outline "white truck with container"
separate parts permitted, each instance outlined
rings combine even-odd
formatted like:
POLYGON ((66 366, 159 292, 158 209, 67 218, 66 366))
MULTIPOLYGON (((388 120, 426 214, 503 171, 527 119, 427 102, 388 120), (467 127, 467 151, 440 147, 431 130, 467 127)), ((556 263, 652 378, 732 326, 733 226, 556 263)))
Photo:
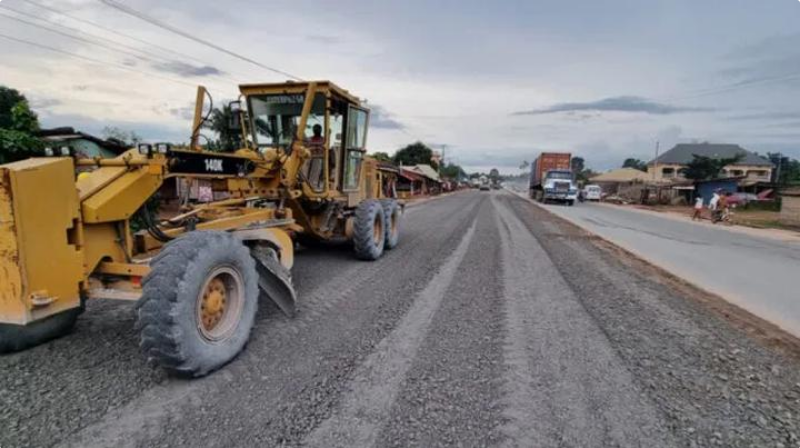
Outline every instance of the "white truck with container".
POLYGON ((551 202, 558 202, 572 206, 578 198, 578 188, 571 167, 571 153, 542 152, 532 165, 529 192, 530 198, 542 203, 551 202))

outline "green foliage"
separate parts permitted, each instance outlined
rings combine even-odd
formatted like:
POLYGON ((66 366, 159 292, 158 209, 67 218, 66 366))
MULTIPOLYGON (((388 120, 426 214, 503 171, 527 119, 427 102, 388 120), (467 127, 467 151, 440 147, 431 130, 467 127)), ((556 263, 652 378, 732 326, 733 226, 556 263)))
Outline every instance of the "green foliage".
POLYGON ((462 168, 458 165, 450 163, 451 164, 446 164, 442 167, 441 172, 441 177, 449 179, 460 179, 466 176, 466 174, 462 168))
POLYGON ((43 155, 44 143, 33 135, 39 128, 37 115, 31 110, 25 97, 15 90, 0 86, 0 163, 7 163, 43 155))
POLYGON ((127 146, 133 147, 142 142, 143 138, 134 131, 127 131, 117 127, 111 126, 107 126, 102 130, 102 134, 105 139, 116 140, 127 146))
POLYGON ((370 157, 382 162, 392 162, 392 158, 388 153, 384 152, 377 152, 370 154, 370 157))
POLYGON ((571 160, 571 168, 573 172, 577 174, 585 170, 585 162, 584 158, 580 157, 573 157, 571 160))
POLYGON ((520 164, 519 169, 524 171, 529 169, 530 167, 530 163, 526 160, 525 160, 520 164))
POLYGON ((773 164, 774 164, 775 182, 781 185, 788 185, 800 183, 800 161, 783 156, 778 153, 768 153, 768 157, 773 164))
POLYGON ((213 131, 217 136, 216 141, 210 141, 208 145, 209 149, 224 152, 232 152, 242 148, 242 137, 240 129, 231 127, 231 123, 234 117, 234 113, 229 105, 225 105, 220 108, 215 108, 211 113, 211 115, 204 127, 213 131))
POLYGON ((408 165, 427 164, 435 167, 434 169, 439 168, 432 162, 433 150, 421 142, 416 142, 399 150, 395 153, 394 160, 395 164, 410 166, 408 165))
POLYGON ((585 159, 581 157, 573 157, 571 161, 571 169, 574 174, 576 181, 580 182, 585 183, 592 177, 597 174, 593 170, 586 168, 585 159))
POLYGON ((684 174, 687 179, 698 180, 706 180, 719 178, 722 171, 726 166, 734 164, 740 161, 743 156, 739 155, 729 158, 717 158, 697 155, 695 154, 692 161, 687 165, 684 174))
POLYGON ((0 129, 13 129, 12 111, 16 105, 22 102, 27 102, 24 96, 16 90, 2 86, 0 86, 0 129))
POLYGON ((7 129, 0 129, 0 164, 23 160, 32 157, 44 155, 44 143, 39 139, 27 133, 15 130, 7 129))
POLYGON ((634 158, 626 158, 622 165, 622 168, 631 168, 639 170, 645 172, 647 171, 647 163, 641 160, 634 158))
POLYGON ((38 116, 30 108, 27 101, 21 101, 12 107, 11 113, 12 121, 12 129, 18 131, 30 134, 38 132, 39 128, 38 116))

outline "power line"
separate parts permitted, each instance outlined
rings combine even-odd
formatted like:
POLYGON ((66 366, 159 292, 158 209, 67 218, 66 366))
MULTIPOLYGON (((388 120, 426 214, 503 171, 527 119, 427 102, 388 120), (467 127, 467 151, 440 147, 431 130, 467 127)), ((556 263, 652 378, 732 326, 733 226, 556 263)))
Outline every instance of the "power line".
MULTIPOLYGON (((96 28, 112 34, 144 44, 151 47, 156 48, 169 53, 175 56, 192 60, 201 64, 208 65, 207 63, 201 60, 197 59, 185 54, 133 36, 121 32, 105 26, 64 12, 43 4, 40 4, 31 0, 18 0, 48 11, 58 15, 66 17, 70 19, 96 28)), ((14 11, 19 13, 19 11, 14 10, 14 11)))
POLYGON ((742 81, 737 83, 704 90, 700 90, 695 93, 686 95, 688 96, 670 98, 670 100, 679 100, 692 99, 734 91, 759 85, 788 81, 796 79, 800 79, 800 73, 793 73, 785 75, 746 81, 742 81))
MULTIPOLYGON (((72 35, 62 31, 20 18, 9 15, 1 10, 0 12, 0 16, 34 27, 53 33, 61 35, 74 40, 101 47, 112 51, 116 51, 139 59, 145 60, 147 58, 142 55, 101 43, 84 38, 72 35)), ((4 6, 0 5, 0 8, 6 9, 4 6)))
POLYGON ((158 27, 179 35, 185 38, 201 44, 236 58, 252 64, 267 70, 298 81, 302 81, 302 79, 287 72, 266 65, 205 40, 188 33, 180 29, 126 6, 110 0, 97 0, 110 7, 158 27))
MULTIPOLYGON (((7 18, 52 32, 64 35, 67 37, 85 42, 93 45, 97 45, 113 51, 118 51, 144 60, 148 58, 135 54, 97 42, 105 42, 131 49, 149 57, 151 61, 162 61, 169 64, 183 64, 183 62, 175 59, 172 59, 128 45, 83 31, 79 29, 67 26, 50 20, 44 19, 28 13, 0 5, 0 8, 8 10, 20 15, 44 22, 82 35, 89 36, 93 41, 73 36, 51 28, 15 17, 5 14, 1 14, 7 18)), ((235 83, 239 83, 239 81, 227 74, 220 71, 219 76, 227 79, 235 83)), ((200 63, 206 65, 201 60, 200 63)))
MULTIPOLYGON (((62 54, 71 57, 79 59, 95 64, 101 65, 105 67, 110 66, 122 70, 139 74, 144 76, 156 78, 167 81, 192 87, 198 87, 195 84, 172 78, 142 71, 131 67, 120 64, 108 62, 74 53, 54 47, 27 40, 14 37, 0 33, 0 38, 4 38, 12 41, 62 54)), ((215 93, 224 93, 220 91, 215 91, 215 93)))

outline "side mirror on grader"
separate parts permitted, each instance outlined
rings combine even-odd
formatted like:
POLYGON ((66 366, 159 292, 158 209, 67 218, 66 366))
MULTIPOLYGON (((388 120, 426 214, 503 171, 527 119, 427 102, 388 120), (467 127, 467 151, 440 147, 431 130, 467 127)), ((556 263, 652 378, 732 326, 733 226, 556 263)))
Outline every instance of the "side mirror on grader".
POLYGON ((241 85, 244 109, 233 116, 247 118, 239 123, 245 147, 229 154, 204 151, 197 145, 206 90, 199 88, 191 148, 151 147, 144 154, 137 147, 114 159, 79 159, 72 157, 45 157, 0 165, 0 353, 26 349, 69 332, 88 299, 110 299, 136 301, 141 346, 148 359, 172 373, 192 377, 205 375, 229 362, 245 345, 254 321, 259 298, 274 301, 287 316, 295 314, 297 298, 290 278, 295 241, 352 241, 357 258, 373 261, 398 244, 401 211, 398 202, 386 194, 395 174, 365 156, 369 112, 359 99, 328 81, 241 85), (202 181, 214 200, 205 203, 183 196, 179 213, 168 219, 159 218, 148 203, 165 184, 189 186, 202 181))

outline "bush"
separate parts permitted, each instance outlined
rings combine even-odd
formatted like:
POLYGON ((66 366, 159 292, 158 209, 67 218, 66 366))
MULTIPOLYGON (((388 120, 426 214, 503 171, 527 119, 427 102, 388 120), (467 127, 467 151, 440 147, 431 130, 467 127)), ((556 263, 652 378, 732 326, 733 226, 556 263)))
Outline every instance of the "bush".
POLYGON ((0 129, 0 164, 3 164, 25 159, 36 156, 42 156, 44 153, 44 143, 39 139, 25 132, 7 129, 0 129))

